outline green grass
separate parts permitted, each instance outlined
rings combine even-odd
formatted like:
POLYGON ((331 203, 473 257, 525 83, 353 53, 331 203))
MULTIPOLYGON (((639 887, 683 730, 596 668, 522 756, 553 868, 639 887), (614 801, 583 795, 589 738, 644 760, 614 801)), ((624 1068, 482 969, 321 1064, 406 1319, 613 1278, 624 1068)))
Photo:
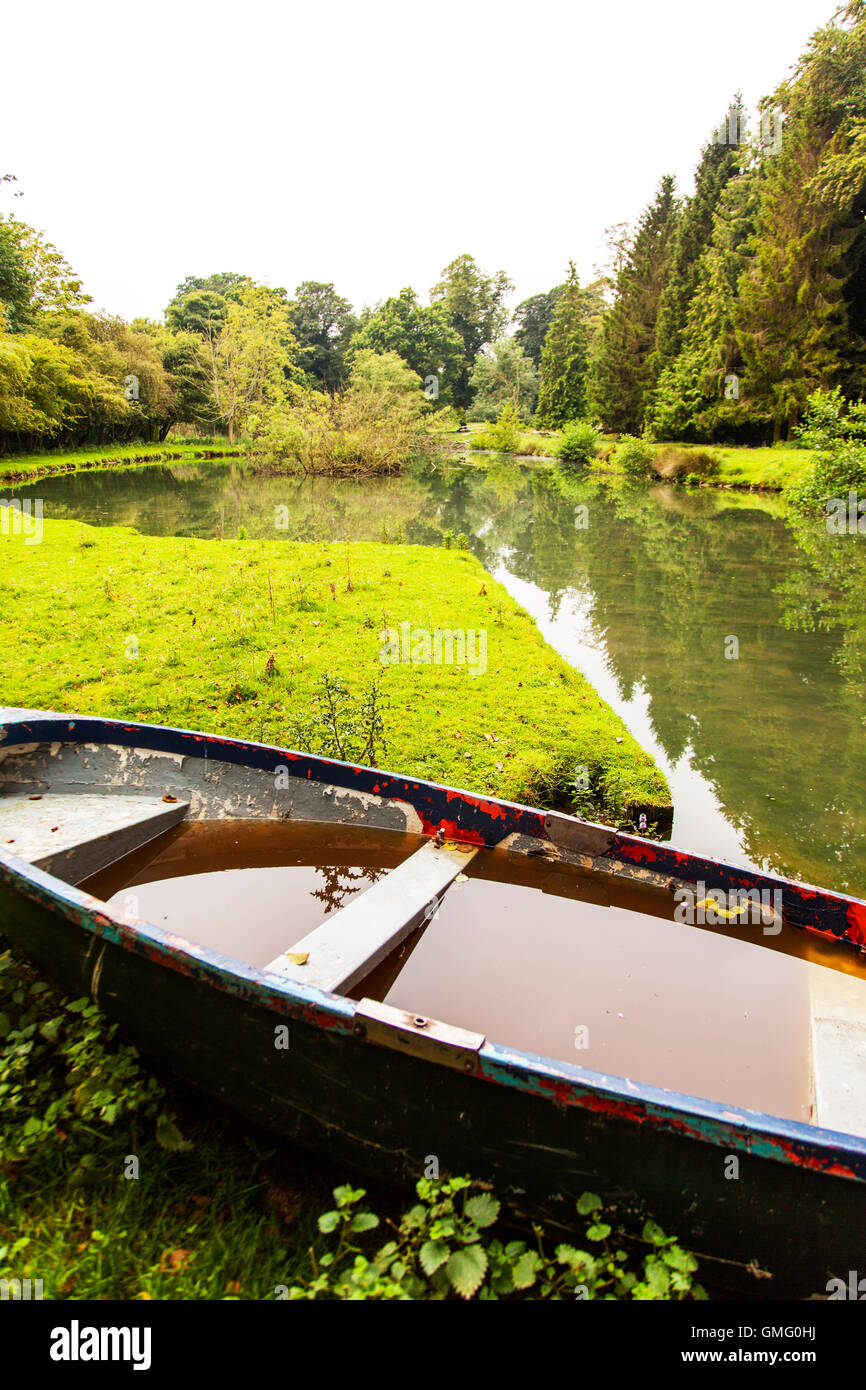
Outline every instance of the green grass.
POLYGON ((0 537, 4 582, 0 682, 5 704, 134 718, 287 744, 294 708, 308 706, 324 672, 340 678, 359 695, 375 677, 391 703, 386 718, 387 752, 382 763, 403 772, 510 799, 561 804, 578 765, 586 765, 597 811, 620 815, 669 806, 669 793, 661 773, 587 681, 544 643, 534 623, 468 552, 372 543, 341 545, 148 538, 130 530, 46 521, 41 544, 27 546, 22 535, 0 537), (414 627, 486 630, 487 673, 473 675, 468 665, 381 664, 379 632, 407 621, 414 627), (138 641, 138 659, 125 656, 132 636, 138 641))
POLYGON ((760 487, 783 491, 792 484, 800 480, 813 457, 813 452, 805 449, 768 447, 739 447, 693 446, 706 447, 719 458, 721 466, 719 478, 722 483, 738 486, 760 487))
MULTIPOLYGON (((812 451, 795 448, 680 444, 674 441, 665 441, 659 448, 674 447, 689 451, 709 451, 719 458, 721 466, 719 475, 711 481, 713 486, 744 488, 762 488, 781 492, 801 479, 812 457, 812 451)), ((541 431, 529 429, 521 432, 521 439, 530 444, 539 457, 555 458, 561 431, 541 431)), ((609 463, 599 458, 593 466, 601 471, 612 471, 609 463)), ((470 427, 470 448, 472 435, 484 429, 483 425, 473 423, 470 427)), ((614 435, 604 435, 603 448, 615 443, 614 435)))
POLYGON ((222 457, 243 453, 240 446, 228 446, 227 442, 218 439, 210 441, 170 439, 160 443, 136 443, 125 445, 94 446, 85 450, 35 455, 20 455, 0 459, 0 483, 31 481, 40 477, 93 469, 104 469, 118 465, 126 467, 172 459, 194 458, 203 456, 222 457))

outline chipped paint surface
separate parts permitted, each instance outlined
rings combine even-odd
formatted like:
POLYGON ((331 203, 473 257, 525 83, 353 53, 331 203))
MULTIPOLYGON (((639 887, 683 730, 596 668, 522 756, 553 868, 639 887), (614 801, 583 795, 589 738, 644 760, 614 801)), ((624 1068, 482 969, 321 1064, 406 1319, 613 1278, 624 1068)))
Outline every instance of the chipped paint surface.
MULTIPOLYGON (((545 813, 394 774, 253 743, 119 721, 0 711, 0 735, 6 756, 51 744, 136 749, 171 755, 180 770, 188 758, 273 774, 276 762, 288 766, 292 777, 414 808, 426 834, 440 833, 461 844, 495 846, 508 836, 528 836, 554 847, 545 832, 545 813)), ((673 1134, 732 1152, 748 1154, 854 1182, 866 1182, 866 1140, 751 1111, 732 1111, 720 1104, 539 1057, 488 1042, 481 1048, 474 1083, 502 1086, 634 1126, 673 1134)), ((254 968, 146 924, 133 922, 107 912, 104 904, 0 849, 0 883, 96 936, 212 988, 256 1004, 280 1016, 299 1019, 320 1030, 352 1036, 355 1002, 254 968)), ((610 840, 608 851, 591 860, 593 867, 616 873, 616 864, 693 883, 701 879, 710 887, 784 887, 787 919, 803 929, 863 950, 866 945, 866 904, 844 896, 694 856, 603 827, 589 827, 610 840)), ((93 968, 93 988, 98 987, 99 963, 93 968)))

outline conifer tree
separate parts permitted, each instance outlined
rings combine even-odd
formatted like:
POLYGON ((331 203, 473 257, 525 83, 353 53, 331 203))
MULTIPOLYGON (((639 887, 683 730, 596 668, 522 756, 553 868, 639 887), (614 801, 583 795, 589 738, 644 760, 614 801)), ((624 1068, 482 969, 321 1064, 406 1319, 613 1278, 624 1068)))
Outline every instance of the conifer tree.
MULTIPOLYGON (((729 180, 740 171, 745 152, 736 144, 712 141, 705 144, 695 176, 695 194, 684 202, 672 241, 669 267, 659 306, 656 334, 654 369, 659 376, 680 352, 690 304, 697 288, 699 263, 711 240, 715 215, 723 192, 729 180)), ((745 116, 741 98, 738 94, 731 108, 731 118, 728 132, 745 130, 745 116)))
POLYGON ((535 419, 541 428, 560 428, 585 414, 587 406, 586 378, 587 374, 587 333, 584 295, 581 289, 575 266, 571 261, 565 287, 557 302, 552 321, 542 348, 540 385, 535 419))
POLYGON ((654 350, 659 306, 668 267, 672 236, 676 227, 677 211, 672 177, 666 175, 660 182, 655 199, 642 216, 617 278, 615 302, 602 323, 591 372, 591 402, 606 428, 617 431, 639 431, 650 409, 655 382, 654 350))
POLYGON ((696 288, 690 302, 679 353, 661 372, 655 396, 652 423, 656 437, 670 439, 708 439, 723 428, 731 437, 766 423, 767 417, 748 399, 742 359, 734 325, 737 285, 750 257, 759 192, 759 180, 755 170, 738 175, 726 184, 713 223, 712 237, 698 261, 696 288))
POLYGON ((772 101, 786 113, 780 150, 764 156, 764 178, 756 232, 754 262, 741 281, 735 318, 738 338, 748 374, 750 395, 772 417, 775 440, 785 427, 790 435, 811 392, 851 376, 850 365, 863 362, 864 346, 856 321, 849 315, 850 289, 862 282, 866 172, 866 93, 862 76, 866 62, 866 8, 861 0, 852 0, 837 23, 818 31, 792 79, 778 87, 772 101))

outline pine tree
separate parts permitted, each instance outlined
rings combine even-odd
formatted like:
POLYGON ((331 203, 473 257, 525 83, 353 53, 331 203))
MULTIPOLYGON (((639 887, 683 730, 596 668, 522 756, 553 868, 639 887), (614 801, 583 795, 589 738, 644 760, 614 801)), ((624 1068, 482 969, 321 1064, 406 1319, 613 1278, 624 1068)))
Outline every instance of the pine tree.
POLYGON ((608 429, 619 431, 640 431, 651 407, 656 374, 654 353, 659 305, 668 267, 672 236, 676 228, 677 214, 673 178, 666 176, 661 180, 655 199, 642 216, 617 278, 615 303, 603 321, 591 373, 591 397, 593 408, 608 429))
POLYGON ((562 428, 570 421, 586 414, 587 340, 585 298, 580 286, 575 266, 571 261, 563 293, 559 296, 553 318, 542 348, 540 385, 535 419, 541 428, 562 428))
MULTIPOLYGON (((656 333, 654 369, 659 376, 674 360, 680 352, 690 304, 697 288, 699 261, 711 241, 715 214, 728 181, 740 171, 744 154, 738 146, 713 141, 705 144, 695 176, 695 194, 685 202, 679 217, 672 241, 669 267, 659 305, 656 333)), ((745 118, 741 98, 738 94, 731 109, 738 130, 743 128, 745 118)))
POLYGON ((750 257, 759 193, 759 179, 755 170, 735 176, 726 185, 713 221, 712 236, 697 264, 696 287, 690 302, 679 353, 661 372, 654 400, 652 424, 657 437, 671 439, 708 439, 722 429, 730 436, 762 426, 768 418, 747 399, 743 364, 734 324, 737 285, 750 257))
POLYGON ((741 281, 736 316, 737 333, 748 375, 750 396, 772 416, 775 439, 786 425, 790 436, 811 391, 846 378, 851 389, 851 365, 864 361, 864 346, 857 322, 849 314, 849 302, 861 295, 864 252, 863 220, 866 179, 866 94, 862 76, 866 60, 866 8, 861 0, 853 0, 842 16, 843 22, 818 31, 792 79, 779 87, 772 101, 786 113, 780 151, 765 157, 765 177, 758 216, 754 263, 741 281))

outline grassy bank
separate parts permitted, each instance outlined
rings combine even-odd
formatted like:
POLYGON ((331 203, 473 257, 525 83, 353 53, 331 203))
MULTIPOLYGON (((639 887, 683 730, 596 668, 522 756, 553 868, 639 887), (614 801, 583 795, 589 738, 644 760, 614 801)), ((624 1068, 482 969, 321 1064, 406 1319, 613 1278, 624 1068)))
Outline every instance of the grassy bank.
POLYGON ((787 487, 801 479, 813 456, 812 451, 798 448, 773 447, 682 445, 676 444, 672 446, 685 452, 709 452, 720 461, 719 474, 709 481, 712 486, 743 488, 757 488, 784 492, 787 487))
POLYGON ((42 544, 27 546, 21 536, 0 537, 5 590, 0 685, 6 704, 108 714, 292 744, 294 710, 312 706, 325 675, 341 679, 358 695, 376 678, 387 698, 385 767, 509 798, 544 803, 563 802, 579 764, 588 768, 590 808, 615 818, 667 807, 670 795, 658 769, 582 676, 544 644, 533 622, 467 552, 371 543, 344 545, 151 539, 125 529, 85 527, 71 522, 45 522, 42 544), (480 665, 390 664, 380 662, 380 630, 405 623, 433 632, 437 627, 485 632, 486 670, 480 665))
MULTIPOLYGON (((710 481, 712 486, 748 489, 763 489, 782 492, 801 479, 812 457, 812 451, 790 447, 765 447, 680 444, 675 441, 666 441, 653 446, 659 450, 674 448, 687 452, 709 452, 719 460, 719 473, 710 481)), ((521 451, 540 458, 556 458, 562 431, 542 431, 527 429, 520 432, 521 451)), ((616 472, 616 464, 599 456, 592 466, 599 472, 616 472)), ((472 423, 469 434, 470 448, 480 447, 472 441, 487 427, 472 423)), ((616 441, 616 436, 603 436, 602 451, 606 454, 616 441)))
POLYGON ((0 459, 0 483, 29 482, 44 476, 72 473, 89 469, 105 469, 205 457, 216 458, 242 454, 241 446, 229 446, 226 442, 218 440, 211 442, 178 440, 154 444, 137 443, 123 446, 111 445, 70 452, 60 452, 38 455, 21 455, 0 459))

